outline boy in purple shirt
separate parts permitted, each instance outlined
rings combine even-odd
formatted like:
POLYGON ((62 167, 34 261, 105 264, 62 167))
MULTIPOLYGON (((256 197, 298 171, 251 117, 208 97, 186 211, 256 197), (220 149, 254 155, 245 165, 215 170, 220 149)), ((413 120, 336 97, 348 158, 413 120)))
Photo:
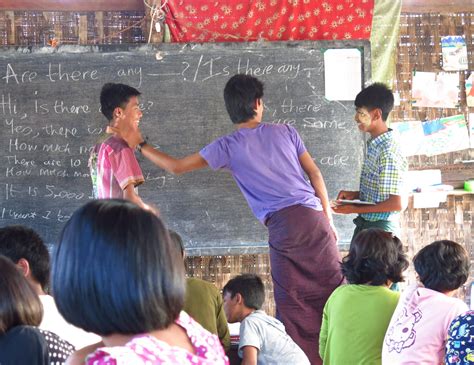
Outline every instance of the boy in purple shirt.
POLYGON ((131 147, 137 147, 142 154, 156 165, 174 174, 179 174, 210 166, 213 170, 224 169, 232 174, 254 214, 269 230, 270 256, 277 316, 284 324, 288 333, 307 355, 313 365, 321 363, 317 349, 323 308, 328 297, 343 280, 339 265, 339 255, 336 244, 336 233, 334 228, 325 184, 322 176, 295 129, 290 126, 261 123, 263 111, 263 84, 254 77, 239 74, 232 77, 227 83, 224 90, 225 105, 231 119, 237 129, 231 134, 218 138, 197 153, 178 159, 156 150, 145 142, 137 130, 113 129, 116 133, 120 133, 131 147), (309 178, 309 183, 305 178, 305 173, 309 178))

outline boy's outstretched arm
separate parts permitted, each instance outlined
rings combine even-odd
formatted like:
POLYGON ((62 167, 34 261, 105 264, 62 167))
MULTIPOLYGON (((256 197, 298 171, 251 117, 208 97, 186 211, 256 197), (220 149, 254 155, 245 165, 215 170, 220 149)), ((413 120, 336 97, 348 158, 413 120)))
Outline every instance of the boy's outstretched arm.
POLYGON ((203 168, 208 166, 207 162, 198 152, 180 159, 177 159, 153 148, 150 144, 145 144, 141 149, 142 154, 153 163, 163 169, 169 172, 177 175, 203 168))
MULTIPOLYGON (((157 150, 148 144, 144 144, 141 148, 141 153, 154 164, 167 171, 174 174, 181 174, 206 167, 208 166, 207 161, 198 153, 192 154, 180 159, 177 159, 163 152, 157 150)), ((120 129, 113 127, 108 127, 107 131, 114 133, 124 139, 130 147, 134 149, 140 144, 144 142, 144 140, 138 128, 120 129)))
POLYGON ((244 346, 242 349, 243 353, 241 365, 256 365, 257 363, 258 350, 256 347, 250 346, 244 346))

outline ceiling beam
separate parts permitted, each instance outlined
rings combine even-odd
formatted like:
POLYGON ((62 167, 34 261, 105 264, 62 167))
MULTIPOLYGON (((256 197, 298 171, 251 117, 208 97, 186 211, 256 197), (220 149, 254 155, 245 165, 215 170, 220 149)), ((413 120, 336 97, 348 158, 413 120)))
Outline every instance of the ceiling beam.
MULTIPOLYGON (((0 3, 0 10, 11 10, 64 11, 79 11, 83 12, 94 11, 144 11, 144 5, 142 0, 45 0, 2 0, 0 3)), ((429 12, 436 13, 474 12, 474 0, 402 0, 402 7, 401 11, 405 13, 425 13, 429 12)))
POLYGON ((144 4, 142 0, 0 0, 0 10, 15 10, 38 11, 76 11, 80 12, 109 11, 144 11, 144 4))
POLYGON ((474 12, 474 0, 402 0, 402 4, 401 13, 447 13, 470 12, 474 12))

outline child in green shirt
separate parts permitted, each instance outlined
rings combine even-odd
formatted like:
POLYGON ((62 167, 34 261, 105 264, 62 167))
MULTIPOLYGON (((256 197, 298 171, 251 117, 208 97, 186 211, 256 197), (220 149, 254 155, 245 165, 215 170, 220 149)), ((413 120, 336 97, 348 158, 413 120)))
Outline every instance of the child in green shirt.
POLYGON ((328 299, 324 309, 322 326, 320 336, 319 351, 325 365, 359 365, 381 364, 381 355, 384 336, 399 299, 399 293, 389 290, 390 285, 403 280, 402 273, 408 266, 408 261, 403 251, 402 244, 399 239, 391 234, 380 229, 371 228, 360 232, 351 244, 349 254, 343 259, 342 270, 349 284, 337 288, 328 299))

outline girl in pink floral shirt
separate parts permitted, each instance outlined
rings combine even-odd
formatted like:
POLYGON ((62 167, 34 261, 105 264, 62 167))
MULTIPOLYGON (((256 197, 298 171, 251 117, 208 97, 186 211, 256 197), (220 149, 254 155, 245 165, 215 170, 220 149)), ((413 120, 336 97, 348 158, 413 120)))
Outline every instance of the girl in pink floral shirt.
POLYGON ((135 337, 124 346, 118 347, 108 347, 100 348, 87 357, 87 364, 94 365, 99 365, 112 364, 116 365, 141 364, 185 364, 208 365, 228 364, 228 361, 217 336, 210 333, 202 327, 183 311, 182 311, 175 323, 185 329, 194 348, 195 353, 193 354, 181 348, 175 346, 171 346, 165 342, 161 341, 150 335, 140 335, 135 337))
POLYGON ((207 331, 182 311, 184 299, 185 282, 181 254, 171 242, 168 232, 159 218, 129 201, 114 199, 91 201, 75 212, 65 226, 55 252, 52 276, 52 287, 58 309, 67 321, 87 331, 102 335, 102 342, 79 351, 69 359, 69 364, 117 365, 134 364, 177 364, 228 365, 228 360, 218 338, 207 331))

